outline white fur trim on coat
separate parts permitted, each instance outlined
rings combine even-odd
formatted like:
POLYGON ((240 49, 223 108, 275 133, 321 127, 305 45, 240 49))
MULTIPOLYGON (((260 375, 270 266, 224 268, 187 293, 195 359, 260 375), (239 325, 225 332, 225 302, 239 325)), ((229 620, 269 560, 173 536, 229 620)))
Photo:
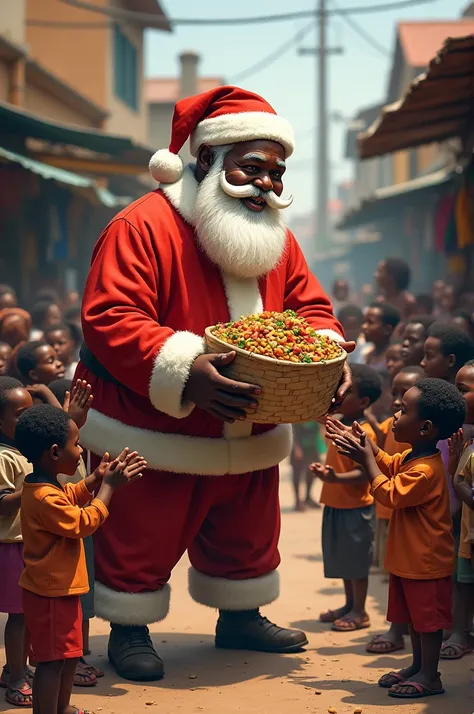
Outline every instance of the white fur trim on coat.
POLYGON ((157 182, 172 183, 177 181, 183 175, 183 163, 180 156, 171 152, 167 149, 160 149, 151 157, 149 164, 149 169, 152 176, 157 182))
POLYGON ((169 612, 170 588, 167 583, 162 589, 153 592, 135 593, 118 592, 97 581, 96 580, 94 590, 95 603, 94 604, 96 616, 109 622, 130 626, 135 625, 142 626, 163 620, 169 612))
POLYGON ((343 336, 339 333, 331 329, 321 329, 316 331, 318 334, 327 336, 331 338, 335 341, 337 342, 341 342, 345 341, 343 336))
POLYGON ((175 209, 188 224, 194 225, 194 209, 198 185, 195 176, 195 164, 190 163, 186 165, 180 178, 176 181, 172 183, 160 183, 159 187, 175 209))
POLYGON ((291 124, 285 119, 275 114, 267 112, 244 112, 240 113, 227 114, 216 117, 205 119, 199 123, 192 134, 190 143, 192 156, 196 157, 201 145, 218 146, 254 140, 272 140, 278 142, 284 147, 287 158, 293 153, 295 143, 294 134, 291 124))
POLYGON ((239 320, 241 316, 246 316, 263 312, 263 305, 260 293, 257 279, 239 279, 222 273, 222 278, 226 295, 228 308, 231 321, 239 320))
POLYGON ((185 418, 191 413, 195 405, 189 402, 183 403, 182 394, 189 375, 192 364, 198 355, 204 354, 206 350, 204 338, 187 331, 178 331, 171 335, 161 348, 156 357, 150 382, 149 393, 150 401, 156 409, 175 418, 185 418))
POLYGON ((279 573, 275 570, 261 577, 242 580, 233 580, 205 575, 190 567, 188 574, 189 593, 194 600, 200 604, 216 609, 236 611, 252 610, 270 604, 279 597, 279 573))
POLYGON ((180 434, 161 433, 129 426, 91 409, 86 424, 81 430, 81 444, 95 454, 100 456, 107 450, 113 457, 117 456, 125 446, 138 451, 146 460, 150 469, 178 473, 192 474, 206 476, 222 476, 228 474, 241 474, 266 469, 277 465, 290 454, 292 446, 292 430, 290 425, 283 424, 261 434, 238 439, 192 437, 180 434))

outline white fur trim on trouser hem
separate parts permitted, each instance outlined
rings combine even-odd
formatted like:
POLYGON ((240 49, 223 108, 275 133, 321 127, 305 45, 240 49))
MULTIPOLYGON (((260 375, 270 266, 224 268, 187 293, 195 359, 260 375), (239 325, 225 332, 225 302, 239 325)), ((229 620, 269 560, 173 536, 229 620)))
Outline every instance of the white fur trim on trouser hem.
POLYGON ((192 598, 200 604, 217 609, 233 611, 251 610, 271 603, 279 597, 279 573, 275 570, 261 577, 242 580, 233 580, 205 575, 190 567, 188 574, 189 591, 192 598))
POLYGON ((178 331, 171 335, 161 348, 156 357, 150 382, 149 393, 150 401, 156 409, 175 418, 186 418, 192 411, 195 404, 183 402, 182 396, 185 385, 188 379, 191 367, 197 356, 206 353, 205 342, 202 337, 187 331, 178 331))
POLYGON ((156 432, 127 425, 91 409, 86 424, 81 430, 81 445, 100 456, 107 450, 114 459, 122 450, 125 445, 139 452, 146 460, 150 469, 170 472, 208 476, 222 476, 228 474, 242 474, 267 469, 278 464, 291 454, 292 442, 292 430, 290 425, 281 424, 259 435, 252 435, 241 438, 204 438, 168 433, 156 432))
POLYGON ((268 112, 253 111, 228 114, 205 119, 199 123, 191 135, 191 155, 196 157, 201 145, 206 144, 212 146, 218 146, 256 140, 270 140, 280 143, 284 147, 286 158, 293 154, 295 142, 293 128, 287 120, 275 114, 268 112))
POLYGON ((133 593, 119 592, 111 589, 102 583, 96 581, 94 590, 95 600, 95 612, 96 616, 106 621, 122 625, 137 625, 142 626, 163 620, 169 612, 170 592, 170 587, 167 583, 162 589, 151 592, 133 593))

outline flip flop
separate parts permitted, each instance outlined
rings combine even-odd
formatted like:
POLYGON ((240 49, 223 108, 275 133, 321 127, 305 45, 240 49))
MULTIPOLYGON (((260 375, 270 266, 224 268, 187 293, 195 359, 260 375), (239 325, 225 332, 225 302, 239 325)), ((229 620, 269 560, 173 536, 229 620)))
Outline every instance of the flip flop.
POLYGON ((370 620, 368 616, 364 619, 345 616, 335 620, 332 626, 331 630, 338 632, 352 632, 371 627, 370 626, 370 620))
POLYGON ((383 635, 378 635, 368 642, 365 649, 368 653, 377 654, 389 654, 401 650, 405 650, 405 643, 399 644, 393 642, 383 635))
POLYGON ((378 687, 389 689, 396 685, 401 684, 406 681, 406 678, 398 672, 393 671, 383 675, 378 681, 378 687))
POLYGON ((446 642, 442 644, 440 655, 440 659, 449 660, 456 660, 460 659, 467 654, 471 654, 473 650, 472 646, 466 645, 462 645, 458 643, 450 643, 446 642), (447 654, 446 651, 450 647, 454 652, 454 654, 447 654))
POLYGON ((32 689, 28 682, 24 681, 17 686, 13 686, 9 685, 6 690, 5 697, 6 702, 17 707, 26 707, 30 708, 33 706, 32 689), (22 698, 20 701, 18 697, 22 698), (15 699, 15 693, 17 696, 15 699))
POLYGON ((76 668, 73 685, 77 687, 91 687, 96 686, 97 682, 97 678, 88 666, 81 662, 79 662, 76 668))
POLYGON ((322 623, 329 624, 334 623, 340 616, 337 611, 329 610, 327 612, 323 613, 321 613, 319 617, 319 621, 322 623))
POLYGON ((92 710, 80 709, 76 707, 74 707, 76 714, 94 714, 94 712, 92 710))
POLYGON ((407 699, 416 699, 430 696, 434 696, 444 694, 445 692, 444 688, 437 690, 431 689, 422 684, 409 680, 394 686, 397 687, 412 687, 415 691, 412 693, 405 693, 397 692, 395 688, 391 688, 388 692, 388 695, 394 698, 407 699))

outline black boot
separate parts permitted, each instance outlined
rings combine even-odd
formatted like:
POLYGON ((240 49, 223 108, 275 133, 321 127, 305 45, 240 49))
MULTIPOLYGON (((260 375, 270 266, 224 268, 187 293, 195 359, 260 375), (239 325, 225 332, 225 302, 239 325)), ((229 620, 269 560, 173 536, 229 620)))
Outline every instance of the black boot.
POLYGON ((164 677, 164 668, 163 663, 153 646, 148 627, 144 626, 127 626, 112 624, 108 647, 108 658, 118 675, 127 680, 140 681, 155 681, 164 677))
POLYGON ((228 649, 242 649, 278 653, 289 653, 298 652, 309 643, 304 632, 290 629, 280 628, 261 615, 259 609, 233 612, 227 611, 220 611, 220 615, 217 623, 215 643, 216 647, 228 649))

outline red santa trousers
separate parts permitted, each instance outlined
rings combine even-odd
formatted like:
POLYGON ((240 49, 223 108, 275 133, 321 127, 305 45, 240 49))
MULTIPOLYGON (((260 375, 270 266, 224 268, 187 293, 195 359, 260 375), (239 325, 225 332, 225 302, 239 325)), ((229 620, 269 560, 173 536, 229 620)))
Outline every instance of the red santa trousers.
MULTIPOLYGON (((247 474, 210 477, 147 470, 142 478, 114 494, 109 518, 94 536, 96 567, 96 614, 104 619, 121 624, 146 624, 163 619, 168 613, 170 592, 167 583, 173 568, 187 549, 192 566, 189 572, 189 590, 193 599, 202 604, 218 609, 239 610, 251 609, 273 602, 279 595, 279 581, 276 569, 280 562, 278 543, 280 528, 280 513, 278 491, 279 474, 276 467, 247 474)), ((93 468, 99 463, 92 456, 93 468)))

